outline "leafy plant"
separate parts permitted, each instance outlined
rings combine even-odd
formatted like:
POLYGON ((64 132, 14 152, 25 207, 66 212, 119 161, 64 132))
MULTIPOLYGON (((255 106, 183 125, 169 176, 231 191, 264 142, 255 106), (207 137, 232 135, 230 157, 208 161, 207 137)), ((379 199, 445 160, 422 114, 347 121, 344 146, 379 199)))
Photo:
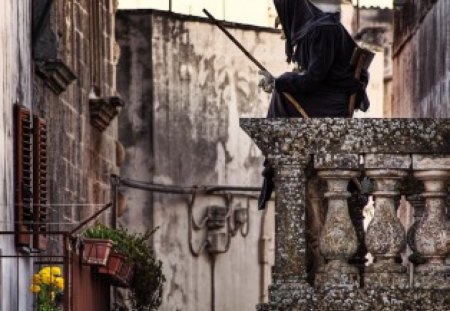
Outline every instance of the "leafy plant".
POLYGON ((148 311, 155 310, 161 305, 162 299, 162 294, 163 286, 165 282, 165 278, 162 272, 162 262, 156 259, 153 250, 149 245, 149 241, 151 237, 156 230, 148 230, 144 233, 131 234, 126 228, 120 226, 119 231, 124 240, 123 244, 126 249, 126 253, 134 265, 134 272, 130 287, 130 297, 133 308, 138 311, 148 311))
POLYGON ((108 239, 112 240, 116 237, 118 232, 114 229, 107 226, 101 223, 97 222, 94 226, 87 229, 83 232, 82 236, 86 238, 101 239, 108 239))
POLYGON ((154 252, 149 243, 151 237, 157 229, 147 231, 143 233, 130 233, 127 228, 123 227, 116 229, 110 228, 98 222, 94 227, 86 230, 82 235, 87 238, 94 238, 109 239, 113 241, 113 249, 127 256, 128 262, 132 264, 134 268, 133 278, 130 283, 129 294, 131 304, 134 310, 141 311, 149 311, 156 310, 161 304, 163 286, 165 282, 165 278, 162 272, 162 262, 156 259, 154 252))
POLYGON ((60 267, 54 266, 46 266, 41 269, 38 273, 33 275, 32 279, 32 283, 29 290, 37 295, 37 311, 60 311, 59 302, 58 298, 62 293, 64 289, 64 279, 61 275, 61 271, 60 267))

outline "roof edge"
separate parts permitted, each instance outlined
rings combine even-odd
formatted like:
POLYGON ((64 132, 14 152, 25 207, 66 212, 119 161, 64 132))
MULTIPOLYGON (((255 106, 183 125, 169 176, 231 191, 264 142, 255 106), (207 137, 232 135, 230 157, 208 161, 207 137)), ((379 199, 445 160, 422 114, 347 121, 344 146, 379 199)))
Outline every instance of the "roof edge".
MULTIPOLYGON (((208 18, 199 16, 189 15, 173 12, 163 10, 151 9, 119 9, 117 12, 117 16, 130 15, 155 15, 164 16, 186 21, 205 23, 209 24, 213 24, 208 18)), ((220 20, 225 27, 235 29, 249 30, 262 31, 274 33, 281 33, 281 30, 270 27, 254 25, 228 21, 220 20)))

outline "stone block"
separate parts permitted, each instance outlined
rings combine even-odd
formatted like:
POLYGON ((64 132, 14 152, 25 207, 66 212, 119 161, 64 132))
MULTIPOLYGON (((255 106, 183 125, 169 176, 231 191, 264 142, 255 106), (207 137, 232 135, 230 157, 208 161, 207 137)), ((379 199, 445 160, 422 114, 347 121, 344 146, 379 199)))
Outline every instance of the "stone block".
POLYGON ((255 142, 265 155, 272 157, 277 155, 282 156, 282 161, 288 162, 308 154, 354 154, 361 153, 406 154, 419 153, 450 154, 450 119, 332 119, 328 118, 296 119, 240 119, 240 125, 255 142))
POLYGON ((314 167, 317 169, 353 169, 357 170, 360 166, 359 161, 359 155, 355 154, 319 154, 314 156, 314 167))
POLYGON ((414 154, 412 157, 412 165, 414 170, 450 170, 450 155, 422 155, 414 154))
POLYGON ((366 154, 364 157, 364 167, 367 169, 410 169, 411 165, 411 157, 408 155, 384 154, 366 154))

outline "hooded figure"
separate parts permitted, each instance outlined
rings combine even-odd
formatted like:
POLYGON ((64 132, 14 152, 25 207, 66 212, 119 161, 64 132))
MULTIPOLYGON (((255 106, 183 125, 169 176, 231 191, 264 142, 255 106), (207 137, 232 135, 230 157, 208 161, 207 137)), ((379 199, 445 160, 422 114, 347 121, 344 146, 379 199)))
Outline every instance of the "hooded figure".
POLYGON ((293 105, 285 100, 279 93, 286 92, 295 97, 310 117, 349 117, 348 106, 350 94, 358 93, 356 108, 364 111, 368 109, 369 103, 365 94, 365 85, 367 81, 367 75, 363 75, 365 81, 359 81, 354 78, 354 70, 350 63, 356 44, 334 14, 323 12, 308 0, 273 0, 286 38, 286 51, 287 61, 296 63, 299 68, 300 72, 287 72, 274 80, 274 92, 268 114, 268 118, 281 117, 301 117, 293 105))
POLYGON ((288 63, 290 63, 292 59, 294 48, 299 42, 309 31, 318 26, 331 25, 337 25, 339 24, 331 14, 326 14, 308 1, 296 1, 274 0, 274 4, 278 13, 282 27, 286 37, 286 54, 288 58, 288 63))
MULTIPOLYGON (((281 93, 286 92, 295 98, 310 117, 349 117, 349 99, 352 94, 357 93, 356 108, 364 111, 368 109, 369 104, 365 90, 368 80, 368 73, 363 71, 363 81, 358 81, 354 76, 355 70, 350 63, 356 44, 340 22, 335 14, 325 13, 318 8, 308 0, 273 0, 286 38, 286 54, 288 63, 293 62, 300 68, 297 72, 287 72, 274 79, 267 75, 259 84, 266 90, 273 91, 267 118, 286 117, 302 117, 298 111, 281 93), (267 89, 267 85, 272 86, 267 89)), ((259 202, 259 208, 262 209, 270 198, 273 187, 273 170, 266 160, 263 175, 265 179, 259 202)))

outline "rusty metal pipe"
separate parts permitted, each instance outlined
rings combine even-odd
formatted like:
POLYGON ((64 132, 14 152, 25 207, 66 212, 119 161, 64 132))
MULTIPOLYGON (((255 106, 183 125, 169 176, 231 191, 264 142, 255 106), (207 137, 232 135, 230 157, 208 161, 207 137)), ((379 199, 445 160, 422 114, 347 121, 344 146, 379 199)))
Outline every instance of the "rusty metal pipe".
POLYGON ((77 226, 68 233, 71 236, 87 224, 91 221, 97 217, 102 213, 112 206, 112 203, 108 203, 102 208, 98 211, 83 221, 77 226))
POLYGON ((257 192, 261 191, 261 187, 249 186, 239 186, 217 185, 205 185, 186 187, 188 186, 171 185, 157 184, 138 181, 120 177, 116 175, 112 175, 112 178, 116 179, 120 185, 123 185, 129 187, 156 192, 176 194, 193 194, 194 192, 198 194, 210 194, 216 192, 230 191, 231 192, 257 192))

